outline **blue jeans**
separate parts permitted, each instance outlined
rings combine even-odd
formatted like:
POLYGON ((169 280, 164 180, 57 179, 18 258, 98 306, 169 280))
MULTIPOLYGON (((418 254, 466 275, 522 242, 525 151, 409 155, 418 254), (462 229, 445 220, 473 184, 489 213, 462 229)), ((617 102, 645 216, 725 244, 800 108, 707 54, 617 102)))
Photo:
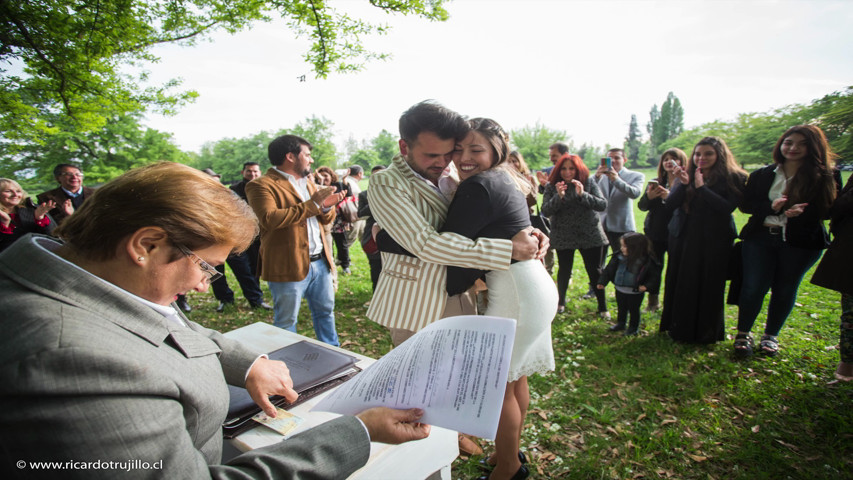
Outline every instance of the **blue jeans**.
POLYGON ((749 332, 761 310, 766 293, 771 289, 771 294, 767 314, 767 320, 764 334, 773 336, 777 336, 794 307, 799 286, 805 274, 817 261, 823 250, 793 247, 783 241, 781 234, 771 234, 765 228, 762 231, 742 243, 743 269, 743 282, 740 295, 738 319, 738 332, 749 332))
POLYGON ((302 281, 292 282, 267 282, 274 301, 274 326, 295 332, 298 313, 303 296, 307 299, 312 318, 313 325, 317 339, 325 343, 335 346, 340 346, 335 326, 334 312, 334 291, 330 269, 323 258, 310 263, 308 274, 302 281))

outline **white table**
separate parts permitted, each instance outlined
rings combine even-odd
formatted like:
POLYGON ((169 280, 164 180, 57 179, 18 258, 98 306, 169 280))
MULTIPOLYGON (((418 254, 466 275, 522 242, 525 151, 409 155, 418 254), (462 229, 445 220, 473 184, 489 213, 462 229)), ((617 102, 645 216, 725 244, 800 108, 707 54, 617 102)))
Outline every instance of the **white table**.
MULTIPOLYGON (((433 426, 429 438, 394 446, 380 443, 371 443, 370 457, 366 465, 348 478, 365 480, 390 479, 401 480, 406 479, 421 480, 431 476, 450 480, 450 464, 458 455, 457 432, 433 426)), ((293 333, 262 322, 258 322, 226 333, 225 336, 242 342, 258 351, 269 352, 302 340, 306 340, 333 348, 316 340, 293 333)), ((283 441, 281 435, 269 429, 259 426, 236 437, 229 442, 242 452, 283 441)), ((311 399, 289 410, 293 414, 305 420, 291 435, 338 417, 339 415, 326 412, 309 412, 314 405, 332 390, 311 399)), ((343 352, 354 356, 358 359, 357 366, 364 369, 376 360, 341 349, 337 349, 343 352)))

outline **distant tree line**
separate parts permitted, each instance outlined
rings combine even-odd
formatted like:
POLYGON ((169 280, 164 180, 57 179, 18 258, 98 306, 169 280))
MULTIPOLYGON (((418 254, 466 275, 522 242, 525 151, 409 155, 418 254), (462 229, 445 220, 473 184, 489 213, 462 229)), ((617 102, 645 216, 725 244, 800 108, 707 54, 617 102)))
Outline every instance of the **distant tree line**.
MULTIPOLYGON (((86 175, 86 185, 98 185, 134 167, 161 160, 175 161, 199 168, 213 168, 228 183, 238 180, 243 162, 255 161, 265 167, 269 165, 265 146, 276 136, 286 133, 300 135, 313 144, 314 167, 325 165, 337 168, 358 164, 367 170, 377 164, 387 165, 398 152, 397 135, 383 129, 375 137, 359 141, 350 137, 341 152, 334 142, 334 122, 324 117, 312 116, 289 128, 261 132, 242 138, 227 138, 207 143, 197 152, 182 152, 174 143, 172 134, 144 127, 140 113, 111 116, 101 128, 83 132, 61 131, 46 136, 39 142, 18 143, 13 146, 6 142, 0 142, 0 176, 15 178, 29 191, 39 191, 53 185, 52 168, 59 163, 79 164, 86 175)), ((729 121, 716 120, 688 129, 683 128, 683 108, 675 95, 670 93, 661 107, 652 106, 646 129, 648 136, 643 135, 636 115, 632 115, 628 133, 622 145, 628 156, 628 167, 635 168, 656 165, 661 152, 674 146, 689 152, 699 139, 708 135, 718 135, 726 140, 739 162, 745 165, 768 164, 775 140, 791 125, 815 123, 825 131, 834 150, 840 157, 839 163, 853 163, 853 86, 842 91, 831 93, 808 104, 795 104, 761 113, 743 113, 729 121)), ((540 169, 551 165, 547 148, 556 141, 568 143, 571 152, 581 156, 592 169, 612 145, 576 144, 566 131, 552 128, 538 123, 510 131, 511 143, 522 153, 531 169, 540 169)))

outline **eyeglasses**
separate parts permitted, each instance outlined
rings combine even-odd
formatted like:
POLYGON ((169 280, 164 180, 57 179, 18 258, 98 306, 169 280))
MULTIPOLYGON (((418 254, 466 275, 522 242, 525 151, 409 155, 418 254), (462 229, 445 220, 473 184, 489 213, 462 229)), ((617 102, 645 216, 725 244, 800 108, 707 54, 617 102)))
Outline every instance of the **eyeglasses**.
POLYGON ((61 174, 60 175, 60 176, 67 177, 73 177, 84 178, 85 174, 78 172, 79 173, 69 172, 65 172, 61 174))
POLYGON ((188 249, 180 244, 174 243, 175 247, 179 249, 183 254, 190 258, 193 262, 197 264, 206 277, 207 284, 210 284, 223 277, 223 274, 215 270, 215 268, 188 249))

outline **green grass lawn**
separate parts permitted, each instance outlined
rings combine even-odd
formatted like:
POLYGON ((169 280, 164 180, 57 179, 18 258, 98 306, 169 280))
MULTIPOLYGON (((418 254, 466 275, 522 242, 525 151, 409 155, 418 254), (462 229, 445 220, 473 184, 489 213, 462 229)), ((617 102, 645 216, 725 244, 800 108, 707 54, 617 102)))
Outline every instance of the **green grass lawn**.
MULTIPOLYGON (((579 298, 586 290, 586 275, 578 258, 569 292, 566 313, 554 318, 553 343, 557 364, 555 373, 530 378, 532 401, 521 444, 531 461, 533 478, 602 479, 853 479, 853 385, 834 381, 832 374, 838 361, 839 295, 812 285, 806 280, 801 286, 797 305, 780 335, 780 354, 774 358, 759 357, 737 362, 731 354, 737 314, 736 307, 727 307, 727 341, 711 346, 680 345, 657 333, 660 313, 644 314, 642 335, 630 339, 607 331, 608 324, 596 317, 595 301, 579 298)), ((368 264, 358 244, 351 250, 353 275, 341 276, 336 299, 337 328, 343 347, 371 357, 380 357, 392 348, 386 330, 364 317, 371 292, 368 264)), ((189 301, 194 307, 191 319, 224 332, 258 321, 272 323, 272 314, 249 309, 229 271, 229 282, 239 299, 236 307, 218 315, 212 293, 190 294, 189 301)), ((481 475, 476 458, 459 457, 452 466, 453 479, 469 479, 481 475)), ((301 308, 298 333, 314 337, 307 306, 301 308)), ((753 330, 759 334, 765 320, 762 314, 753 330)), ((739 227, 747 220, 744 215, 735 215, 739 227)), ((641 229, 644 213, 637 211, 637 222, 641 229)), ((608 307, 615 313, 615 299, 611 296, 608 307)))

